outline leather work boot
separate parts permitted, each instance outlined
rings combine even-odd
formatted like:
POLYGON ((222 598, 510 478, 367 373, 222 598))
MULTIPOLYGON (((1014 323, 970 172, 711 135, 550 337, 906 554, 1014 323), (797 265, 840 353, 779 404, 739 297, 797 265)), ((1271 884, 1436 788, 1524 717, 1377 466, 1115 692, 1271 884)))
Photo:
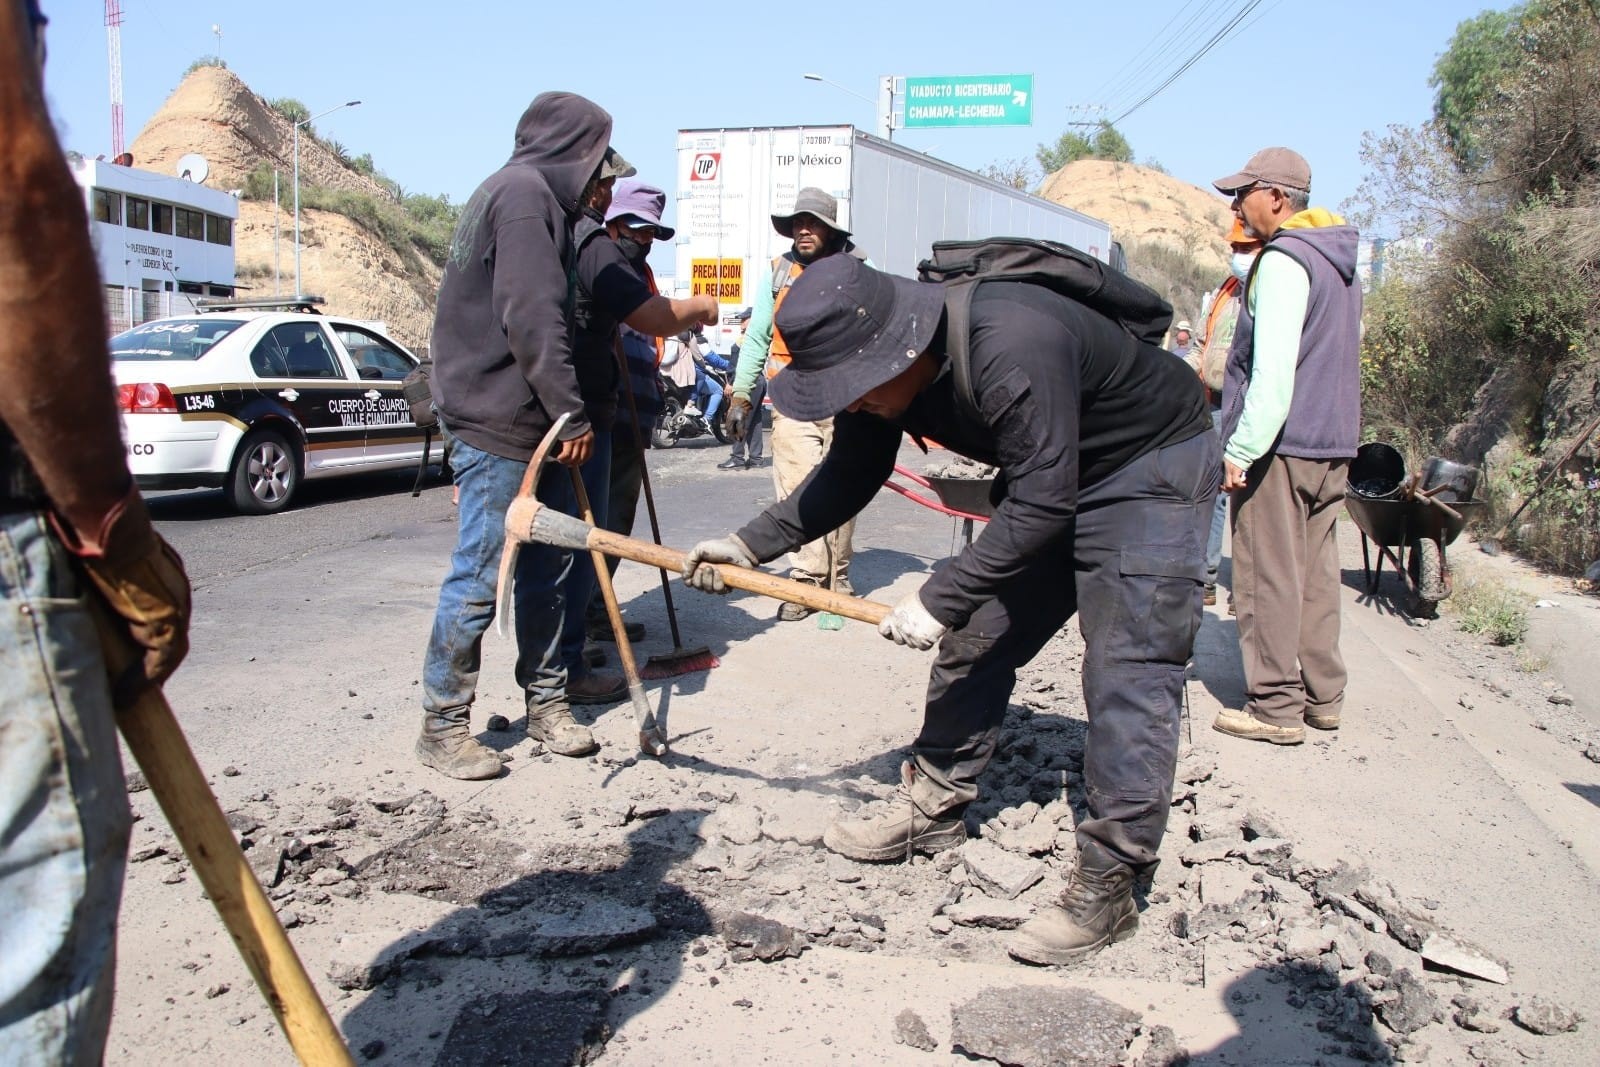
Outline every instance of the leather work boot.
POLYGON ((825 831, 823 842, 830 850, 853 860, 868 862, 908 860, 913 852, 935 853, 962 844, 968 836, 961 817, 929 811, 936 798, 909 760, 901 765, 901 783, 892 797, 852 815, 835 821, 825 831))
MULTIPOLYGON (((805 619, 814 613, 815 609, 803 605, 787 602, 780 605, 777 618, 781 621, 797 621, 805 619)), ((804 575, 797 572, 792 572, 789 577, 793 580, 821 588, 821 581, 809 575, 804 575)))
POLYGON ((620 701, 627 697, 628 691, 626 680, 620 672, 602 671, 592 671, 577 678, 569 676, 566 688, 567 699, 573 704, 583 705, 608 704, 620 701))
POLYGON ((1294 745, 1303 743, 1305 738, 1304 726, 1282 727, 1267 723, 1244 711, 1226 708, 1220 711, 1213 724, 1214 731, 1245 739, 1265 741, 1276 745, 1294 745))
MULTIPOLYGON (((597 620, 591 619, 586 622, 586 640, 594 642, 615 642, 616 638, 608 617, 602 616, 597 620)), ((646 637, 646 626, 641 622, 625 620, 623 626, 625 635, 630 643, 641 641, 646 637)))
POLYGON ((1115 859, 1097 843, 1092 842, 1080 848, 1059 905, 1045 908, 1019 929, 1007 948, 1010 955, 1025 962, 1044 965, 1063 965, 1078 962, 1112 943, 1132 937, 1138 928, 1138 912, 1131 892, 1133 869, 1115 859))
POLYGON ((592 753, 599 747, 589 728, 577 723, 567 703, 557 703, 542 707, 530 704, 527 710, 526 733, 532 739, 544 743, 550 751, 560 755, 577 757, 592 753))
POLYGON ((1341 714, 1337 712, 1319 712, 1307 710, 1304 715, 1304 720, 1306 725, 1319 730, 1328 731, 1334 731, 1339 729, 1341 724, 1341 714))
POLYGON ((421 734, 415 746, 415 752, 421 762, 447 776, 462 780, 483 780, 499 777, 503 765, 497 753, 483 745, 471 736, 469 724, 470 705, 444 709, 437 713, 425 711, 421 734))

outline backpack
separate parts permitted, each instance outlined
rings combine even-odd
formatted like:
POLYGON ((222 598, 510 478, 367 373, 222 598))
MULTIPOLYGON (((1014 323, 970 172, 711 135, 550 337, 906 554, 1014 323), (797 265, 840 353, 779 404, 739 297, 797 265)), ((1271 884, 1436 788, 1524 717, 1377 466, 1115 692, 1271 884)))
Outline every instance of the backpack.
POLYGON ((1172 308, 1158 293, 1132 278, 1071 246, 1047 240, 1002 237, 978 240, 934 242, 931 257, 918 264, 919 280, 944 285, 947 333, 946 352, 950 359, 958 403, 975 419, 980 413, 972 387, 969 345, 971 299, 978 283, 993 280, 1018 281, 1042 285, 1114 320, 1136 341, 1159 346, 1172 320, 1172 308))
POLYGON ((432 401, 430 381, 433 360, 425 359, 402 379, 401 393, 407 404, 412 421, 424 432, 424 447, 417 477, 412 490, 413 497, 419 496, 430 456, 431 439, 439 424, 438 412, 432 401))

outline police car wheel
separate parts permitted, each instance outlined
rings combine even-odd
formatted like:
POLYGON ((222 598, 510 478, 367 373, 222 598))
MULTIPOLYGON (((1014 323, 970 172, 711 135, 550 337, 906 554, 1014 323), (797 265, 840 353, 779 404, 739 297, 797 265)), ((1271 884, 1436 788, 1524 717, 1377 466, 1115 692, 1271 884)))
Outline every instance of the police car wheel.
POLYGON ((237 510, 246 514, 266 514, 276 512, 287 506, 299 483, 298 457, 294 449, 279 432, 261 429, 246 437, 236 455, 228 482, 230 501, 237 510))

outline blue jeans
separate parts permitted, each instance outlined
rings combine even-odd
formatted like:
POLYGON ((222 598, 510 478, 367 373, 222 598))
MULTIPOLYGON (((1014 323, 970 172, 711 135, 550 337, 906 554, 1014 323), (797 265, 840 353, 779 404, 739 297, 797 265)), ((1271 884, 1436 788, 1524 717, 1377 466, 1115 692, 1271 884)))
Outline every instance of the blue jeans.
POLYGON ((131 824, 112 710, 99 641, 78 574, 38 513, 0 514, 0 903, 0 1059, 16 1063, 98 1063, 102 1059, 112 1003, 116 928, 131 824))
MULTIPOLYGON (((1228 520, 1229 494, 1219 491, 1214 504, 1206 552, 1206 575, 1205 584, 1209 587, 1214 587, 1217 583, 1220 570, 1223 539, 1228 520)), ((1220 439, 1221 427, 1221 408, 1212 410, 1213 426, 1220 439)))
MULTIPOLYGON (((496 584, 504 542, 504 514, 517 493, 528 464, 493 455, 452 437, 451 464, 460 493, 457 544, 441 591, 423 667, 424 709, 432 714, 470 706, 475 700, 483 636, 494 620, 496 584)), ((517 644, 516 680, 531 704, 544 705, 564 701, 568 674, 562 653, 566 591, 572 553, 542 545, 526 544, 519 551, 513 577, 514 633, 517 644)), ((547 505, 571 514, 576 510, 569 469, 552 463, 541 474, 535 494, 547 505)), ((581 656, 581 628, 576 652, 581 656)))
POLYGON ((721 389, 717 382, 697 366, 697 374, 695 388, 695 399, 697 400, 708 425, 712 422, 723 401, 721 389))

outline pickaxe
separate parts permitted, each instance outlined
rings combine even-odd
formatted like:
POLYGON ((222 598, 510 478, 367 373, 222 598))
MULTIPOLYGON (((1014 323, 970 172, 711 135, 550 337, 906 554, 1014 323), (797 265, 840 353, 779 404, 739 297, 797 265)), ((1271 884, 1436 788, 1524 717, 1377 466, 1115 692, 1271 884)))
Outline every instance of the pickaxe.
MULTIPOLYGON (((498 578, 497 603, 497 630, 505 634, 505 622, 512 612, 511 595, 515 563, 522 544, 538 540, 530 535, 539 515, 546 511, 535 495, 541 469, 571 416, 565 413, 558 417, 532 456, 517 495, 507 509, 505 520, 505 540, 498 578)), ((603 553, 592 551, 591 556, 623 667, 637 724, 640 750, 657 757, 669 751, 667 741, 647 701, 621 616, 608 568, 603 553)), ((592 517, 578 472, 572 471, 575 490, 588 523, 571 516, 561 516, 586 529, 592 529, 592 517)), ((563 548, 575 548, 569 545, 556 545, 563 548)), ((580 544, 574 550, 586 547, 580 544)))

